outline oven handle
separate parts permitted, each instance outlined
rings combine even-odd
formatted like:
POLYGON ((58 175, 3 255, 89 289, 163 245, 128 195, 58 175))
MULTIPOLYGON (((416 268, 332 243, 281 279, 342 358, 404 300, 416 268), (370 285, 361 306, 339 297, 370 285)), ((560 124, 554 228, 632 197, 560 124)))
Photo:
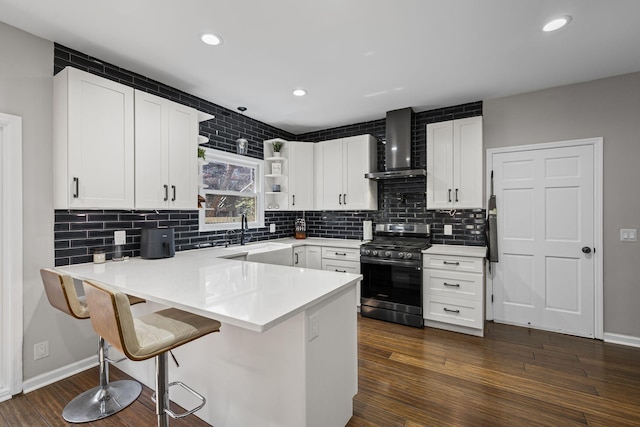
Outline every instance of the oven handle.
POLYGON ((397 266, 402 267, 414 268, 417 270, 421 270, 421 261, 417 260, 418 261, 410 261, 383 259, 378 259, 366 258, 361 256, 360 262, 364 264, 387 265, 397 266))

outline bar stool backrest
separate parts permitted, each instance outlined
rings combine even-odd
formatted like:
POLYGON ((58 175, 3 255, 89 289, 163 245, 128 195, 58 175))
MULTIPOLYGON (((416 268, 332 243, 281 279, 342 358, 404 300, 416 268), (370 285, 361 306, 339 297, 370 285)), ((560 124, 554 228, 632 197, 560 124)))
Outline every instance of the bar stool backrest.
POLYGON ((135 330, 133 316, 131 312, 129 299, 126 294, 114 291, 97 283, 85 281, 84 287, 88 305, 91 307, 91 320, 94 330, 108 342, 122 353, 128 358, 134 360, 139 360, 134 355, 139 346, 135 330))
POLYGON ((59 310, 77 319, 87 319, 89 316, 89 309, 85 302, 78 297, 73 279, 70 276, 61 274, 51 269, 41 269, 40 271, 46 294, 50 304, 59 310))

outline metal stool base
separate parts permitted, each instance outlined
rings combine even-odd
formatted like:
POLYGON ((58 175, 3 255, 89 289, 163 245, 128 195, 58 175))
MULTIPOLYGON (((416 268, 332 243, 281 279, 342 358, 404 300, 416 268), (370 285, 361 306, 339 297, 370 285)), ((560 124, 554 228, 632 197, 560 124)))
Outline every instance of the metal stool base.
POLYGON ((84 423, 98 420, 114 414, 127 407, 137 399, 142 390, 141 384, 135 381, 129 380, 116 381, 111 382, 105 387, 98 386, 84 392, 67 404, 62 413, 63 418, 68 422, 73 423, 84 423))

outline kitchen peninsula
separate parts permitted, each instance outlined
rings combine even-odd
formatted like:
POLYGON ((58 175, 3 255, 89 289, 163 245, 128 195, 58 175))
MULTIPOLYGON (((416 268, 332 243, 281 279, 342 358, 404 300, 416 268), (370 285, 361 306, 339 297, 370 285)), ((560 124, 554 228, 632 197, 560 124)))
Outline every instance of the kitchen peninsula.
MULTIPOLYGON (((56 268, 77 279, 92 279, 126 293, 147 299, 147 303, 133 307, 135 316, 170 306, 219 320, 222 324, 221 333, 206 336, 173 351, 180 365, 170 364, 170 381, 182 381, 207 397, 207 405, 195 414, 214 426, 345 426, 352 414, 352 398, 357 392, 357 372, 356 287, 361 275, 290 267, 219 258, 233 254, 232 248, 211 248, 177 253, 175 257, 161 260, 132 259, 122 262, 108 262, 104 264, 83 264, 56 268)), ((149 387, 154 388, 154 361, 132 362, 127 360, 118 364, 120 368, 149 387)), ((180 395, 178 388, 172 388, 171 400, 185 407, 193 407, 187 395, 180 395)))

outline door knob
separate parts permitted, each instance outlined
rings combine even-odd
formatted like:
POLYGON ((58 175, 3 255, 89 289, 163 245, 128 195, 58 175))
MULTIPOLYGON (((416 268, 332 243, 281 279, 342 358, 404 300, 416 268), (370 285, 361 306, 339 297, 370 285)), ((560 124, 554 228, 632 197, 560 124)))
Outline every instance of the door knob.
POLYGON ((591 252, 591 248, 587 246, 586 246, 582 248, 582 252, 586 254, 592 253, 591 252))

